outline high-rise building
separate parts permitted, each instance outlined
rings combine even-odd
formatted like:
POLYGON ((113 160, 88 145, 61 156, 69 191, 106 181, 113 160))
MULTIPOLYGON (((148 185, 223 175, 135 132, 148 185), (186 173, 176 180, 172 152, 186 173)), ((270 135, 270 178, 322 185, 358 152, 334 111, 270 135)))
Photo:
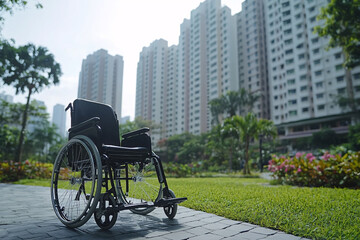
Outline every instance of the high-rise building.
POLYGON ((136 115, 162 125, 162 130, 159 139, 184 132, 190 132, 196 134, 206 132, 211 129, 211 115, 208 104, 210 100, 217 98, 231 90, 236 92, 239 88, 237 58, 236 47, 236 35, 235 22, 228 7, 221 7, 221 0, 208 0, 201 3, 199 7, 192 11, 190 19, 185 19, 181 25, 180 30, 179 45, 168 47, 167 41, 161 39, 154 42, 148 47, 143 49, 140 55, 137 72, 136 115))
POLYGON ((185 87, 179 103, 185 108, 183 113, 187 113, 183 119, 189 122, 181 125, 189 128, 186 131, 196 134, 204 133, 211 129, 211 121, 212 117, 210 112, 209 103, 210 100, 217 98, 231 90, 237 91, 239 88, 237 58, 236 47, 236 31, 234 18, 231 15, 231 11, 227 6, 221 7, 221 0, 208 0, 203 2, 195 9, 191 12, 191 16, 189 20, 184 20, 181 29, 179 41, 179 67, 179 82, 185 87))
POLYGON ((177 46, 168 47, 168 41, 161 39, 152 42, 149 47, 144 47, 141 52, 138 64, 137 71, 136 100, 135 117, 139 116, 146 120, 150 120, 155 123, 160 125, 160 131, 153 132, 151 135, 153 143, 155 144, 162 138, 172 135, 173 130, 176 126, 175 120, 176 112, 175 106, 177 93, 177 46))
POLYGON ((105 49, 101 49, 89 55, 83 61, 79 78, 78 93, 78 97, 99 102, 108 104, 112 106, 116 112, 119 118, 121 117, 122 97, 123 73, 124 64, 123 57, 119 55, 111 56, 105 49))
POLYGON ((332 127, 337 133, 347 132, 347 126, 352 122, 352 115, 345 112, 352 112, 336 103, 336 99, 340 96, 360 98, 360 67, 355 68, 351 71, 346 71, 342 65, 344 61, 341 48, 334 48, 327 51, 328 38, 322 38, 314 33, 314 27, 323 23, 316 20, 321 8, 329 2, 325 0, 270 0, 264 1, 265 7, 268 62, 269 75, 271 119, 280 127, 284 127, 286 138, 295 138, 309 136, 314 132, 324 127, 332 127))
POLYGON ((52 122, 56 125, 58 129, 57 130, 58 134, 62 137, 65 137, 66 135, 66 117, 65 106, 60 104, 56 104, 53 108, 52 122))
POLYGON ((270 117, 270 111, 268 83, 267 55, 266 46, 265 22, 264 7, 264 0, 256 0, 248 1, 250 0, 242 2, 242 11, 235 15, 237 31, 238 63, 240 88, 244 88, 247 92, 259 97, 257 101, 253 103, 252 109, 243 109, 241 115, 251 110, 260 118, 269 119, 270 117))
POLYGON ((13 103, 13 96, 11 95, 6 94, 4 91, 0 93, 0 99, 1 99, 5 101, 11 103, 13 103))

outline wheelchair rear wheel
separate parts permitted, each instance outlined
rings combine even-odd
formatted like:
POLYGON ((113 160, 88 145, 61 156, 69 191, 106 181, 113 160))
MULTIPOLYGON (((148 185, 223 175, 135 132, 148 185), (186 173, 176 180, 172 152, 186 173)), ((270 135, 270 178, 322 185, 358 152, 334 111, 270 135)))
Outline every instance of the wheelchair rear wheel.
POLYGON ((97 149, 94 143, 88 138, 84 136, 78 136, 71 139, 60 151, 55 161, 52 175, 51 190, 51 199, 54 210, 57 216, 64 225, 73 228, 81 226, 88 221, 95 209, 100 196, 102 176, 102 171, 100 157, 97 149))
POLYGON ((143 162, 136 162, 128 165, 123 169, 118 169, 116 175, 116 189, 118 197, 124 204, 148 204, 148 207, 143 207, 133 208, 129 210, 137 214, 145 215, 153 211, 155 208, 153 205, 156 201, 162 197, 162 184, 158 180, 156 170, 157 159, 148 159, 143 162), (126 175, 126 167, 128 172, 128 182, 124 178, 126 175))

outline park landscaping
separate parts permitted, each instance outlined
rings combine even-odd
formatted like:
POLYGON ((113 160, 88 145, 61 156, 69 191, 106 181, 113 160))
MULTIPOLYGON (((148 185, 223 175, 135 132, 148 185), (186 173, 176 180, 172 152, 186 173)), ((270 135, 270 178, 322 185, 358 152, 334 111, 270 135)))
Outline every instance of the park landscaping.
MULTIPOLYGON (((352 189, 297 187, 285 185, 270 185, 271 181, 259 178, 220 177, 222 178, 169 178, 168 181, 171 188, 179 197, 187 196, 188 200, 181 204, 183 206, 211 213, 231 219, 247 222, 270 228, 276 229, 299 236, 315 239, 360 239, 360 233, 359 227, 360 223, 360 191, 352 189)), ((50 186, 50 180, 37 180, 21 180, 15 183, 33 185, 50 186)))

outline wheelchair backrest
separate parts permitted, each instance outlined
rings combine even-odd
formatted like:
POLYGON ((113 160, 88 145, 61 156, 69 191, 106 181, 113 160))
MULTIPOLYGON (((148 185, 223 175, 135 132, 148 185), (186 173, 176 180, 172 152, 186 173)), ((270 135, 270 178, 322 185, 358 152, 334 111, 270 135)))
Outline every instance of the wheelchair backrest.
POLYGON ((102 135, 102 144, 120 146, 119 130, 119 126, 116 113, 115 112, 110 105, 104 104, 83 99, 76 99, 73 103, 73 109, 71 115, 71 125, 72 127, 91 118, 95 117, 99 117, 100 121, 99 125, 101 129, 102 135))

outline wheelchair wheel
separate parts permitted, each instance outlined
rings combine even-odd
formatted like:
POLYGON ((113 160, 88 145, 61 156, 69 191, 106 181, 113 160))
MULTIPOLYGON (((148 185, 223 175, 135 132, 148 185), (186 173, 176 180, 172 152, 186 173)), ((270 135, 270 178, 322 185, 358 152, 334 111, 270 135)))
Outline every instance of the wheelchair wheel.
MULTIPOLYGON (((169 219, 173 219, 175 216, 177 212, 178 205, 176 204, 172 204, 172 205, 165 207, 164 206, 164 211, 166 215, 169 219)), ((175 195, 173 191, 169 189, 169 192, 171 196, 171 198, 175 198, 175 195)))
MULTIPOLYGON (((148 159, 144 162, 137 162, 132 164, 128 164, 128 175, 129 179, 128 183, 128 187, 125 179, 123 179, 126 174, 126 169, 121 169, 120 176, 122 180, 116 180, 116 188, 118 196, 121 201, 126 204, 149 204, 149 207, 142 207, 130 209, 133 213, 145 215, 153 211, 156 208, 153 206, 154 202, 162 197, 162 184, 158 180, 155 167, 156 159, 148 159)), ((119 172, 116 174, 119 175, 119 172)))
POLYGON ((102 167, 98 151, 94 143, 88 138, 84 136, 76 136, 69 141, 60 151, 55 161, 52 175, 51 190, 51 197, 53 208, 57 216, 64 225, 73 228, 81 226, 88 221, 95 209, 100 196, 102 176, 102 167))
POLYGON ((117 211, 113 210, 112 211, 107 209, 109 207, 116 207, 116 202, 114 198, 111 194, 107 193, 103 194, 100 199, 99 198, 98 207, 95 211, 94 213, 94 217, 95 221, 100 228, 104 230, 107 230, 113 227, 113 226, 116 222, 117 221, 118 213, 117 211))

